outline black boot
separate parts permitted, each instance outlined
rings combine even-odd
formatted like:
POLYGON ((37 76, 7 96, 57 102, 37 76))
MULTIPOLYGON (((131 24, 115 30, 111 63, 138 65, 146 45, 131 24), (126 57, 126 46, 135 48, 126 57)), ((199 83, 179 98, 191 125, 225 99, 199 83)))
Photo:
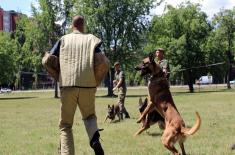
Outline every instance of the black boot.
POLYGON ((125 118, 130 118, 130 117, 128 112, 125 113, 125 118))
POLYGON ((95 153, 95 155, 104 155, 104 153, 103 149, 99 140, 100 135, 98 131, 96 131, 91 141, 90 140, 90 145, 93 149, 95 153))
POLYGON ((120 112, 120 119, 123 120, 123 114, 124 113, 120 112))

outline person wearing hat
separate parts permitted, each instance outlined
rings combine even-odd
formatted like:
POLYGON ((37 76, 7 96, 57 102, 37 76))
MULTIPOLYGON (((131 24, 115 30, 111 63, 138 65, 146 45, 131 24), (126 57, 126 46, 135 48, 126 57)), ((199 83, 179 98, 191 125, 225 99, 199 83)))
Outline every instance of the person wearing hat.
POLYGON ((118 90, 118 104, 120 108, 121 115, 121 119, 123 119, 123 113, 125 116, 125 118, 130 118, 129 114, 126 109, 124 105, 126 95, 127 87, 126 89, 125 75, 123 71, 121 69, 120 64, 119 62, 115 62, 114 64, 115 74, 115 80, 113 82, 114 86, 113 91, 118 90))
POLYGON ((167 79, 168 80, 169 80, 170 74, 170 69, 168 61, 165 59, 164 58, 164 49, 160 48, 158 48, 155 52, 157 58, 156 62, 160 65, 162 69, 165 74, 165 76, 167 79))

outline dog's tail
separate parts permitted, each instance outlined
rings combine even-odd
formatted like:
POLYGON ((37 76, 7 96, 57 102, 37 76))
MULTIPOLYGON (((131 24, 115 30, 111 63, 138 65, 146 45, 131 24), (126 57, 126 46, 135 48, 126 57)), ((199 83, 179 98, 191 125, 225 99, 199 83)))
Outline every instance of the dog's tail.
POLYGON ((192 135, 195 133, 196 133, 196 132, 200 127, 201 123, 201 119, 199 114, 200 113, 196 112, 196 123, 192 126, 194 127, 188 128, 182 128, 181 131, 185 136, 192 135))

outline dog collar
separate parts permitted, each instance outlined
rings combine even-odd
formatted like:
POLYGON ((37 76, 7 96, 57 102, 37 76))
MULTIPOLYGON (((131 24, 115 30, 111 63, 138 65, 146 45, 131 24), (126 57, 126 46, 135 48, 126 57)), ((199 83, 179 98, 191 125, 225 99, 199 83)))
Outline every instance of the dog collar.
POLYGON ((156 82, 157 83, 163 80, 167 80, 166 79, 165 77, 159 77, 155 75, 154 75, 150 77, 150 81, 152 82, 156 82))

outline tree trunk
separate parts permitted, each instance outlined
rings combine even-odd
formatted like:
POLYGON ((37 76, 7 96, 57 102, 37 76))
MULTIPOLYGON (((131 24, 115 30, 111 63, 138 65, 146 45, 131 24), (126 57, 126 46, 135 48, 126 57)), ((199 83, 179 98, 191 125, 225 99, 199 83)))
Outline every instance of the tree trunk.
POLYGON ((192 71, 190 70, 188 70, 188 84, 190 93, 193 93, 194 91, 193 84, 192 71))
POLYGON ((232 55, 230 50, 226 51, 228 62, 227 60, 228 65, 228 69, 227 80, 227 88, 230 89, 231 89, 230 83, 232 70, 232 55))
POLYGON ((33 77, 34 77, 33 88, 33 89, 37 89, 38 83, 38 76, 37 72, 34 72, 33 77))
POLYGON ((20 90, 21 88, 21 72, 18 72, 18 73, 16 77, 15 85, 15 89, 20 90))
POLYGON ((227 77, 227 89, 231 89, 230 81, 231 79, 231 72, 232 68, 230 63, 229 66, 227 77))
POLYGON ((113 87, 114 73, 114 68, 111 68, 109 72, 109 74, 107 80, 108 92, 107 96, 111 96, 110 97, 114 96, 113 89, 112 91, 113 87))

